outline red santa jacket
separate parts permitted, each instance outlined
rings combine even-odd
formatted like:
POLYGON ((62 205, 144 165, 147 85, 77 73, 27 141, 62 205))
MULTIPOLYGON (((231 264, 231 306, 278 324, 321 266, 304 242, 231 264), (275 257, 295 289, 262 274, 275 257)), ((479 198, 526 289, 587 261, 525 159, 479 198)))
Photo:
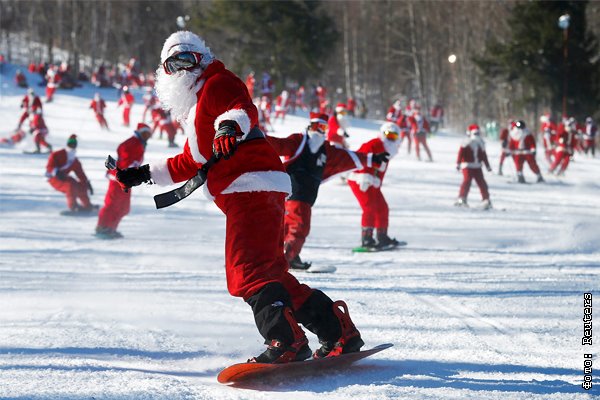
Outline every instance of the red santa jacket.
MULTIPOLYGON (((144 141, 136 134, 134 135, 120 144, 117 149, 117 168, 122 169, 139 167, 142 164, 146 145, 144 141)), ((107 173, 107 177, 112 180, 116 180, 116 170, 109 170, 107 173)))
POLYGON ((84 172, 80 162, 76 156, 74 151, 67 151, 67 149, 63 149, 52 152, 49 156, 46 168, 46 177, 51 178, 56 177, 59 173, 67 176, 70 172, 74 172, 80 182, 87 183, 88 181, 87 177, 84 172))
POLYGON ((534 135, 527 129, 523 129, 513 128, 509 133, 509 149, 512 155, 522 155, 531 154, 535 153, 536 149, 536 143, 534 135))
POLYGON ((384 152, 390 153, 390 157, 393 157, 397 152, 398 141, 392 143, 393 149, 385 145, 383 140, 379 137, 371 140, 363 144, 357 151, 357 153, 371 153, 364 168, 357 171, 353 172, 348 176, 348 180, 357 183, 362 191, 366 191, 371 186, 378 188, 380 187, 388 167, 388 163, 383 163, 379 165, 372 163, 371 155, 384 152))
POLYGON ((24 108, 28 113, 32 113, 39 109, 40 110, 42 110, 42 103, 39 97, 39 96, 34 95, 32 96, 28 94, 22 100, 21 104, 21 108, 24 108))
POLYGON ((345 131, 343 127, 341 127, 337 118, 335 114, 332 114, 328 121, 327 141, 336 144, 343 145, 344 141, 344 135, 345 131))
POLYGON ((388 110, 387 114, 386 115, 386 120, 391 122, 398 123, 396 122, 404 116, 403 112, 401 107, 396 108, 393 104, 388 110))
POLYGON ((90 106, 91 110, 92 108, 96 114, 100 114, 102 115, 106 106, 105 102, 102 98, 98 101, 97 102, 94 98, 91 103, 90 106))
POLYGON ((430 126, 428 120, 423 117, 421 117, 419 121, 414 115, 409 117, 407 122, 410 128, 409 128, 412 135, 416 135, 416 134, 424 132, 425 133, 429 133, 430 131, 430 126))
POLYGON ((291 189, 289 177, 284 171, 283 165, 274 150, 263 137, 246 141, 250 130, 258 124, 257 111, 242 80, 225 68, 222 62, 215 60, 206 69, 200 77, 194 114, 188 117, 188 123, 194 127, 186 130, 188 138, 181 153, 160 163, 151 166, 151 175, 156 184, 167 185, 186 180, 194 176, 199 168, 212 157, 212 149, 215 133, 222 121, 232 120, 237 123, 243 134, 235 154, 228 160, 221 160, 209 169, 206 187, 212 196, 229 193, 255 191, 272 191, 289 193, 291 189))
POLYGON ((483 163, 489 171, 490 165, 487 157, 484 140, 479 137, 472 137, 474 138, 469 138, 462 143, 457 156, 457 164, 463 169, 467 168, 474 169, 480 169, 483 163))
POLYGON ((129 92, 122 94, 118 102, 118 106, 119 106, 123 104, 125 108, 131 108, 134 103, 135 99, 133 95, 129 92))
POLYGON ((43 116, 39 113, 35 113, 31 119, 30 122, 30 128, 37 131, 41 133, 47 133, 47 127, 44 120, 43 116))
POLYGON ((290 102, 290 97, 288 93, 284 98, 283 92, 282 94, 278 95, 276 99, 276 102, 275 107, 276 111, 284 111, 288 109, 290 102))
POLYGON ((557 134, 555 136, 555 152, 565 152, 569 154, 573 154, 573 150, 577 145, 577 139, 576 130, 574 129, 569 132, 565 127, 564 124, 560 124, 557 130, 557 134))

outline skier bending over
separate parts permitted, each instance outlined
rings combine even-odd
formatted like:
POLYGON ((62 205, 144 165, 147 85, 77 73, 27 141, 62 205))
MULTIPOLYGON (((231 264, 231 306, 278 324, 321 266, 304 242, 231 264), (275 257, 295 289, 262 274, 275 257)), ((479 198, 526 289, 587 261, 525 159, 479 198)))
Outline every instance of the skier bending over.
POLYGON ((318 358, 358 351, 364 343, 350 318, 346 304, 342 301, 334 302, 322 292, 302 284, 289 272, 283 249, 284 200, 291 190, 290 180, 279 158, 260 130, 256 129, 257 111, 242 80, 225 68, 224 64, 215 58, 202 39, 192 32, 180 31, 171 35, 164 44, 161 54, 161 65, 157 71, 156 93, 164 107, 171 110, 176 119, 187 119, 194 124, 188 131, 188 138, 181 153, 160 163, 117 171, 117 180, 126 188, 153 181, 160 185, 166 185, 192 178, 203 164, 214 157, 219 160, 208 170, 206 188, 226 217, 225 253, 227 285, 231 295, 242 298, 251 306, 259 332, 265 338, 268 348, 250 362, 281 363, 303 360, 311 356, 306 337, 298 322, 317 335, 322 346, 312 355, 318 358))
POLYGON ((312 264, 301 262, 299 255, 310 230, 311 218, 311 209, 316 200, 321 182, 336 174, 355 169, 359 169, 388 161, 387 153, 372 154, 356 153, 333 145, 325 140, 325 133, 327 129, 327 114, 311 113, 309 125, 303 133, 297 133, 285 138, 267 137, 268 141, 279 155, 287 157, 284 166, 291 178, 292 188, 292 193, 285 203, 285 222, 284 245, 285 255, 292 269, 307 269, 312 264))

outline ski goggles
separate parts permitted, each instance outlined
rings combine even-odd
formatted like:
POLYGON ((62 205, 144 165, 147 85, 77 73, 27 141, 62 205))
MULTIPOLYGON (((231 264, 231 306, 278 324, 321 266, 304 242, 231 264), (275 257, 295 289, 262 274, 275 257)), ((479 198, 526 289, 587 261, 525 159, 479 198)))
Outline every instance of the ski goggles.
POLYGON ((196 68, 200 63, 202 59, 202 54, 196 52, 186 51, 175 54, 164 61, 163 66, 166 74, 170 75, 180 70, 190 70, 196 68))
POLYGON ((399 133, 394 131, 387 130, 383 132, 383 134, 388 140, 395 141, 399 138, 399 133))
POLYGON ((318 131, 322 133, 325 133, 327 130, 328 126, 326 123, 318 122, 311 122, 310 125, 310 129, 314 131, 318 131))

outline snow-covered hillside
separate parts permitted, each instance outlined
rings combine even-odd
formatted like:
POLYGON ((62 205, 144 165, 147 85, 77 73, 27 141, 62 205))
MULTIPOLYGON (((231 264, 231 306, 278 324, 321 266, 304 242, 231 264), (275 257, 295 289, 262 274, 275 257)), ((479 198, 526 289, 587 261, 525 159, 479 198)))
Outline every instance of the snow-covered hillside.
MULTIPOLYGON (((349 250, 360 242, 360 209, 349 188, 336 178, 323 185, 313 212, 312 230, 301 256, 315 264, 337 266, 336 274, 296 274, 303 281, 347 303, 368 347, 391 341, 395 346, 340 373, 264 383, 250 388, 232 388, 217 384, 216 375, 223 367, 259 354, 264 348, 248 306, 240 299, 229 297, 225 285, 223 248, 226 221, 218 209, 198 191, 173 207, 156 211, 152 196, 166 189, 146 185, 133 190, 132 211, 118 227, 125 239, 104 242, 92 236, 97 219, 60 217, 59 212, 65 208, 64 196, 50 188, 44 176, 46 155, 23 155, 22 149, 33 146, 29 135, 24 145, 0 150, 0 398, 25 399, 386 399, 573 399, 589 397, 582 388, 584 353, 597 354, 598 346, 582 346, 584 292, 600 295, 600 160, 577 156, 562 180, 548 175, 546 184, 519 185, 507 182, 512 178, 486 174, 495 209, 488 211, 453 208, 462 176, 454 168, 461 135, 444 132, 430 140, 435 163, 418 162, 403 149, 392 161, 383 186, 391 211, 390 234, 410 244, 400 251, 355 255, 349 250)), ((92 202, 102 204, 107 185, 103 161, 132 131, 121 126, 115 91, 103 89, 111 132, 101 132, 88 106, 95 89, 86 88, 57 92, 54 103, 43 104, 51 144, 60 149, 72 132, 79 136, 78 154, 96 192, 92 202)), ((2 76, 0 103, 0 136, 8 136, 17 123, 24 90, 13 88, 11 67, 2 76)), ((349 130, 353 149, 376 134, 377 121, 355 121, 349 130)), ((153 138, 146 149, 147 162, 174 154, 165 141, 153 138)), ((284 124, 275 122, 276 135, 302 130, 307 119, 290 115, 284 124)), ((500 144, 488 142, 488 155, 496 168, 500 144)), ((131 118, 137 123, 142 113, 139 90, 131 118)), ((480 194, 474 185, 468 200, 475 206, 480 194)), ((312 347, 318 343, 309 333, 312 347)))

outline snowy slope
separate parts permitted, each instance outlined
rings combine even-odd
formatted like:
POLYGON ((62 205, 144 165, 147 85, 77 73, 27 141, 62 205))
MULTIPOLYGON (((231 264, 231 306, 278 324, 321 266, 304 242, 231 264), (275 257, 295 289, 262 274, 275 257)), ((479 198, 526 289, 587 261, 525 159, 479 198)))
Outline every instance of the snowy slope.
MULTIPOLYGON (((589 397, 580 385, 583 378, 583 355, 598 349, 581 346, 584 291, 599 294, 600 267, 600 160, 578 156, 562 180, 547 176, 548 184, 519 185, 506 183, 510 178, 486 174, 495 208, 488 212, 453 208, 461 178, 454 168, 460 135, 444 133, 430 140, 435 163, 422 163, 405 154, 405 147, 391 163, 383 189, 391 209, 390 233, 410 245, 399 251, 374 254, 352 254, 349 249, 360 242, 360 209, 349 189, 337 178, 323 185, 313 212, 312 231, 301 256, 318 265, 336 265, 336 274, 316 275, 297 273, 301 280, 347 302, 368 347, 389 341, 396 345, 340 374, 269 383, 243 389, 218 385, 216 375, 221 368, 258 354, 264 348, 246 303, 227 294, 223 267, 224 217, 199 191, 175 206, 157 212, 151 196, 166 189, 146 185, 133 190, 132 211, 118 227, 126 239, 102 242, 92 236, 97 219, 59 217, 65 198, 48 185, 44 177, 45 155, 23 155, 21 149, 32 146, 30 135, 24 145, 0 150, 0 398, 29 399, 398 399, 572 399, 589 397)), ((53 103, 43 105, 52 145, 60 149, 71 132, 80 135, 78 154, 95 189, 94 203, 102 204, 107 186, 102 160, 132 133, 121 125, 114 90, 102 90, 108 101, 107 119, 113 131, 101 132, 88 106, 95 89, 87 87, 70 91, 58 91, 53 103)), ((2 77, 0 99, 0 136, 7 136, 17 123, 22 91, 12 87, 13 67, 2 77)), ((377 133, 377 121, 354 121, 350 141, 354 149, 377 133)), ((147 162, 175 154, 165 140, 151 139, 146 152, 147 162)), ((284 123, 274 123, 278 135, 301 130, 307 119, 290 115, 284 123)), ((488 154, 496 167, 499 143, 488 143, 488 154)), ((480 194, 474 185, 468 200, 475 206, 480 194)), ((133 122, 142 118, 139 102, 132 110, 133 122)), ((309 335, 313 347, 317 345, 316 337, 309 335)))

